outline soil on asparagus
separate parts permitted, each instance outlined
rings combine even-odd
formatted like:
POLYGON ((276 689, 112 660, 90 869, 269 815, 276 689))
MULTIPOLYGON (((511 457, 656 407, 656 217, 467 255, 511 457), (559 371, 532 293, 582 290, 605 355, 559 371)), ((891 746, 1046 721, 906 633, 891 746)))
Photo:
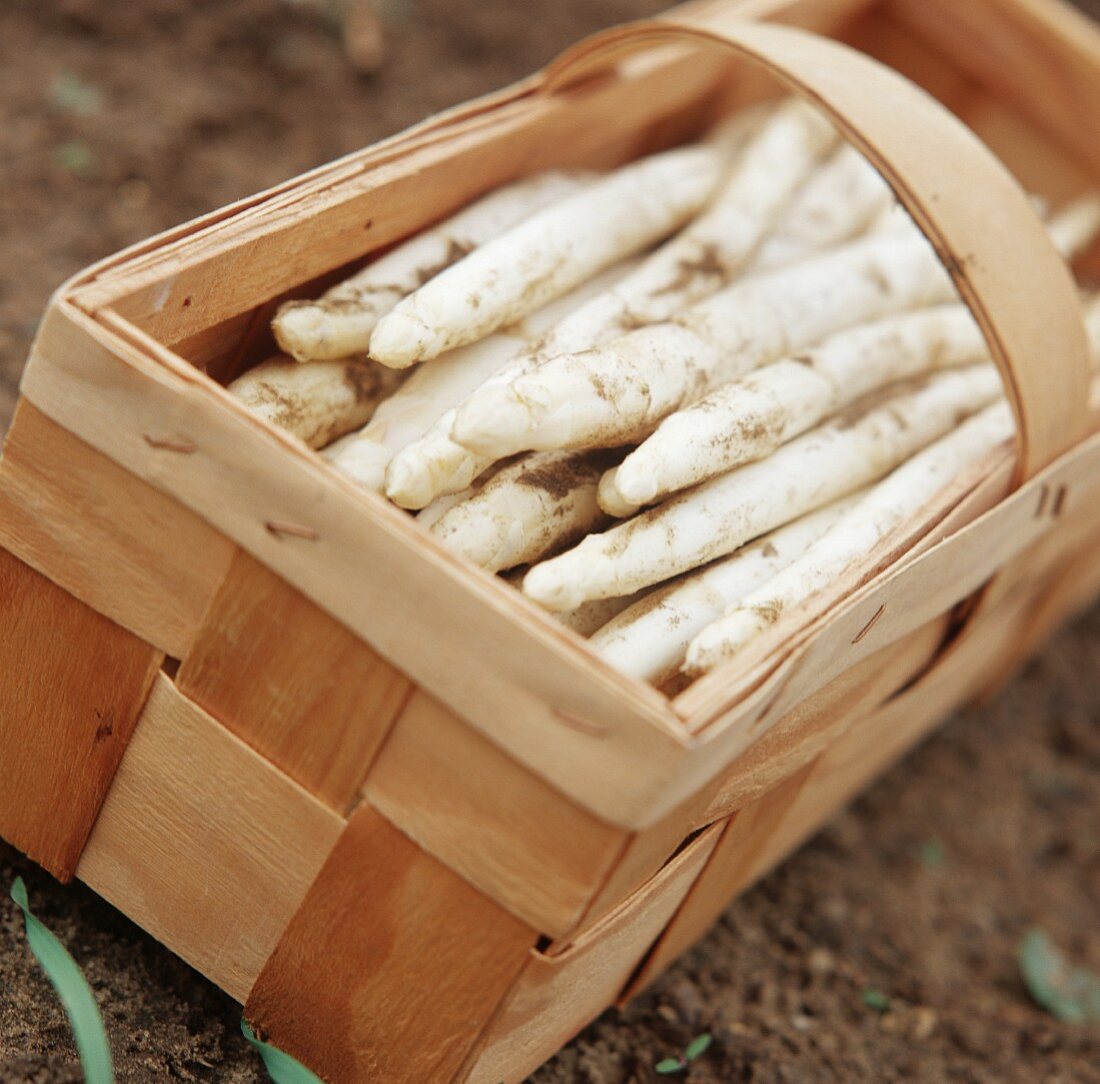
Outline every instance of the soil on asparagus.
MULTIPOLYGON (((729 911, 709 937, 626 1012, 608 1013, 534 1076, 536 1084, 618 1084, 656 1080, 652 1066, 707 1030, 715 1043, 684 1078, 694 1081, 1100 1081, 1100 1039, 1095 1028, 1058 1023, 1033 1004, 1017 972, 1016 952, 1024 931, 1041 926, 1076 961, 1100 970, 1100 608, 1061 634, 994 702, 961 715, 729 911)), ((384 63, 373 76, 355 71, 324 2, 178 0, 5 0, 0 6, 0 237, 0 421, 10 416, 21 364, 50 291, 70 273, 126 244, 342 154, 442 107, 524 75, 578 36, 615 21, 655 13, 665 0, 379 0, 386 19, 384 63)), ((0 888, 24 875, 35 907, 82 963, 102 1005, 122 1081, 261 1081, 263 1070, 239 1033, 240 1008, 87 890, 62 887, 0 844, 0 888)), ((0 902, 0 1081, 79 1081, 76 1055, 61 1008, 24 947, 16 909, 0 902)))

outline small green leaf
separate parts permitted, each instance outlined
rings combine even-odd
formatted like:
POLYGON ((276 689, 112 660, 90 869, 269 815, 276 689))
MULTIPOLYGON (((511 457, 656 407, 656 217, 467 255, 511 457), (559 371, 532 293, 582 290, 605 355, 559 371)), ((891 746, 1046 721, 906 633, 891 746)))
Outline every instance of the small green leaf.
POLYGON ((879 990, 874 988, 867 988, 862 991, 860 996, 863 1004, 869 1008, 877 1012, 884 1013, 890 1010, 891 1006, 891 1000, 886 994, 879 990))
POLYGON ((930 840, 921 844, 918 853, 922 865, 929 870, 942 868, 945 863, 945 852, 941 843, 937 840, 930 840))
POLYGON ((654 1067, 656 1072, 661 1075, 670 1075, 682 1072, 686 1067, 686 1062, 681 1058, 666 1058, 661 1061, 654 1067))
POLYGON ((87 142, 82 139, 74 138, 63 142, 54 147, 51 156, 54 163, 60 169, 80 175, 87 174, 95 164, 95 156, 87 142))
POLYGON ((1039 1005, 1061 1022, 1100 1022, 1100 978, 1086 969, 1072 966, 1045 931, 1034 928, 1026 934, 1020 945, 1018 958, 1021 974, 1032 997, 1039 1005))
POLYGON ((81 76, 69 69, 63 69, 56 76, 52 82, 50 90, 53 102, 61 111, 80 116, 95 115, 103 111, 103 96, 99 89, 84 80, 81 76))
POLYGON ((241 1029, 246 1039, 259 1053, 269 1076, 275 1084, 323 1084, 319 1077, 289 1055, 268 1043, 258 1039, 246 1020, 242 1018, 241 1029))
POLYGON ((701 1056, 711 1046, 712 1040, 712 1036, 708 1033, 703 1033, 698 1036, 689 1043, 684 1052, 684 1060, 689 1062, 694 1060, 701 1056))
POLYGON ((23 913, 28 945, 57 993, 64 1007, 72 1028, 86 1084, 113 1084, 114 1078, 109 1043, 94 994, 78 966, 58 939, 31 912, 25 885, 21 877, 16 877, 10 895, 23 913))

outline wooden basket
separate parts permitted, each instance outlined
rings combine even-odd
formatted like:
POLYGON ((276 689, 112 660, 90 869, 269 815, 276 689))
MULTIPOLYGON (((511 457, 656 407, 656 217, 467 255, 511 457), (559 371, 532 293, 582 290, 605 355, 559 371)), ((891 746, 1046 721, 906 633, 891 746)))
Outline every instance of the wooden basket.
POLYGON ((1090 506, 1100 488, 1100 414, 1090 386, 1076 291, 1022 190, 1062 200, 1100 179, 1100 94, 1100 41, 1085 19, 1049 0, 731 0, 697 5, 590 39, 533 79, 102 262, 61 288, 40 327, 0 467, 0 833, 63 880, 79 877, 236 998, 271 1039, 333 1081, 518 1081, 606 1006, 637 991, 708 927, 723 907, 949 711, 991 687, 1061 620, 1100 591, 1100 520, 1090 506), (720 670, 671 699, 604 666, 585 645, 506 585, 448 554, 393 506, 355 488, 299 442, 248 414, 221 385, 269 349, 268 318, 281 299, 315 293, 371 253, 506 180, 554 165, 608 166, 696 134, 723 108, 783 85, 818 102, 880 168, 935 244, 986 332, 1019 419, 1019 443, 958 484, 878 555, 887 571, 847 583, 824 621, 781 628, 752 662, 720 670), (995 150, 1022 185, 934 97, 946 104, 995 150))

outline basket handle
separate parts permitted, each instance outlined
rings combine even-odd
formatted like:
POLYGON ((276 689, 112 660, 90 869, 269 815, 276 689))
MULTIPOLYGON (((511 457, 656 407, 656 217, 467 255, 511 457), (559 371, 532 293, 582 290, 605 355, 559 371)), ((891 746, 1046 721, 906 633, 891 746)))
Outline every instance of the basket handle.
POLYGON ((1089 357, 1076 284, 1022 189, 1001 162, 961 121, 923 90, 887 66, 839 42, 793 28, 738 17, 738 5, 721 2, 686 5, 656 19, 622 26, 595 36, 566 52, 546 70, 541 93, 557 93, 599 72, 629 53, 678 42, 718 44, 762 66, 787 88, 823 109, 845 137, 880 171, 935 248, 981 328, 1001 373, 1017 424, 1017 483, 1032 477, 1087 435, 1089 357))

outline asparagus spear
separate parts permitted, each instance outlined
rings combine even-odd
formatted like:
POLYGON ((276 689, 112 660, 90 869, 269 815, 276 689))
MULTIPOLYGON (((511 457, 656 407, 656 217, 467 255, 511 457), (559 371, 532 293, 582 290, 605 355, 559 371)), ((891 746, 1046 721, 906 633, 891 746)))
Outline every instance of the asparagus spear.
POLYGON ((272 325, 277 342, 286 352, 300 361, 337 359, 367 352, 372 331, 379 319, 407 295, 468 253, 535 213, 593 182, 595 174, 583 172, 565 173, 553 171, 501 187, 438 224, 418 234, 326 292, 320 299, 287 302, 279 308, 272 325))
POLYGON ((589 599, 623 595, 667 579, 725 555, 754 538, 871 483, 1001 394, 1001 381, 994 366, 985 364, 933 375, 853 409, 789 443, 767 458, 729 472, 607 531, 589 537, 564 554, 535 566, 524 579, 523 591, 549 610, 570 609, 589 599))
POLYGON ((828 587, 865 556, 896 527, 912 517, 950 481, 1013 435, 1014 423, 1007 404, 1003 401, 988 407, 902 465, 875 486, 822 537, 785 568, 737 601, 723 617, 701 630, 688 647, 685 670, 694 676, 708 671, 735 656, 785 614, 827 591, 828 587))
POLYGON ((850 498, 828 505, 766 535, 729 556, 647 594, 593 634, 590 642, 596 653, 624 673, 659 685, 674 673, 682 663, 689 644, 707 626, 722 616, 732 603, 767 580, 798 557, 850 508, 854 501, 850 498))
POLYGON ((845 143, 808 180, 790 204, 787 212, 747 265, 746 273, 755 274, 792 264, 850 240, 864 232, 894 204, 894 195, 886 182, 862 154, 845 143))
POLYGON ((362 358, 350 358, 302 365, 281 354, 261 362, 229 384, 228 389, 252 412, 298 437, 311 447, 319 448, 368 421, 380 403, 400 385, 403 376, 362 358))
POLYGON ((429 528, 443 544, 486 569, 495 572, 535 562, 574 543, 608 522, 596 499, 599 477, 616 457, 613 453, 599 451, 587 453, 535 453, 505 466, 469 497, 446 510, 429 528))
POLYGON ((390 367, 404 368, 480 338, 519 319, 620 260, 639 252, 674 231, 710 200, 720 182, 723 162, 721 149, 713 144, 699 144, 647 157, 614 172, 572 196, 559 201, 478 248, 399 302, 376 326, 371 336, 370 355, 390 367))
MULTIPOLYGON (((539 310, 522 321, 480 341, 447 353, 431 365, 418 367, 397 391, 381 404, 368 425, 331 446, 326 453, 336 467, 362 485, 378 492, 384 488, 387 466, 402 449, 419 440, 468 393, 485 382, 585 303, 614 285, 636 265, 627 260, 539 310)), ((465 485, 474 480, 471 474, 465 485)))
POLYGON ((525 450, 577 449, 633 443, 645 438, 667 414, 767 362, 799 350, 840 329, 921 305, 951 299, 955 290, 928 242, 914 228, 904 234, 873 235, 806 262, 740 282, 686 310, 672 321, 643 328, 594 349, 552 358, 504 385, 493 383, 468 398, 456 414, 452 436, 477 453, 501 458, 525 450))
POLYGON ((881 320, 840 333, 804 353, 772 363, 666 417, 652 435, 601 481, 600 502, 605 511, 617 516, 630 516, 640 507, 745 463, 761 458, 873 389, 928 371, 971 364, 989 356, 984 338, 966 306, 958 304, 934 307, 881 320))

